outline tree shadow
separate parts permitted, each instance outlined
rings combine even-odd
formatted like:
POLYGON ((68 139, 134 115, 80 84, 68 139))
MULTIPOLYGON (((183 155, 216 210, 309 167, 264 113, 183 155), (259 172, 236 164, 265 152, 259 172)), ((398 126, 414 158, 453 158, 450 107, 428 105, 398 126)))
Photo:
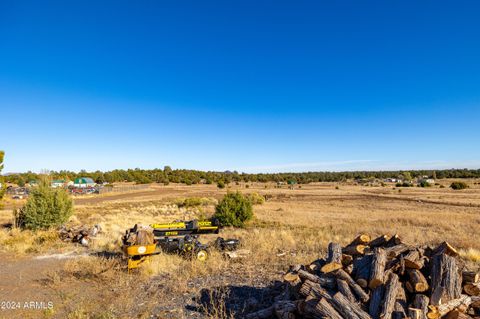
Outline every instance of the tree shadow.
POLYGON ((225 318, 244 318, 247 314, 261 309, 266 308, 272 304, 275 296, 279 295, 285 287, 281 281, 276 281, 265 287, 255 287, 244 285, 229 285, 210 288, 205 288, 200 291, 198 298, 194 298, 196 305, 187 305, 186 309, 192 311, 200 312, 214 317, 225 318))

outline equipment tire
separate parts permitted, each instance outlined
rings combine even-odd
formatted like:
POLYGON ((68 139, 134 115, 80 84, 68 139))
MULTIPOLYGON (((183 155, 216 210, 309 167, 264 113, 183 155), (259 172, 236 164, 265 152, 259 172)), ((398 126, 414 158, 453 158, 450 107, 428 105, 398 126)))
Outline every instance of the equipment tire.
POLYGON ((201 249, 197 251, 196 250, 195 257, 196 259, 200 261, 206 261, 208 258, 208 252, 206 250, 202 249, 201 249))

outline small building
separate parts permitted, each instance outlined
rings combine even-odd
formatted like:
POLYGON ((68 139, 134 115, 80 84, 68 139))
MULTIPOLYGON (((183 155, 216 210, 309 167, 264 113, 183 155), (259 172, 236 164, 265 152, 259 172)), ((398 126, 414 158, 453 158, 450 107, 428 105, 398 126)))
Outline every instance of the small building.
POLYGON ((51 187, 54 188, 58 188, 63 187, 65 186, 65 182, 67 181, 63 180, 53 180, 51 183, 51 187))
POLYGON ((74 187, 81 188, 85 188, 97 186, 96 185, 92 178, 86 177, 79 177, 81 178, 76 178, 74 182, 74 187))

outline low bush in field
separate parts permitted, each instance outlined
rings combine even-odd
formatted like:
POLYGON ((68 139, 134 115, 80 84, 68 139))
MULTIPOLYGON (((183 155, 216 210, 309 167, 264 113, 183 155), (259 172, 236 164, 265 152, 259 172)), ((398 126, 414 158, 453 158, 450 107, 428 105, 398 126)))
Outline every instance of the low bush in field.
POLYGON ((462 182, 452 182, 450 186, 453 190, 460 190, 468 188, 468 185, 466 183, 462 182))
POLYGON ((214 217, 218 219, 222 225, 226 226, 230 226, 243 227, 245 224, 245 222, 253 218, 253 212, 252 203, 249 198, 243 195, 239 191, 234 193, 229 193, 226 195, 224 197, 215 208, 215 213, 214 217))
POLYGON ((406 182, 402 182, 404 183, 396 183, 396 185, 394 186, 399 187, 412 187, 413 185, 413 184, 406 182))
POLYGON ((27 229, 37 230, 38 229, 46 229, 53 226, 57 226, 66 222, 72 214, 73 210, 73 202, 64 189, 51 189, 46 181, 37 187, 33 188, 24 207, 17 212, 15 217, 17 226, 27 229))
POLYGON ((176 203, 178 207, 184 207, 188 208, 201 206, 205 206, 212 205, 216 204, 216 200, 212 198, 198 197, 188 197, 190 198, 181 199, 176 202, 176 203))
POLYGON ((255 192, 247 195, 247 197, 253 205, 260 205, 264 204, 265 200, 265 197, 255 192))

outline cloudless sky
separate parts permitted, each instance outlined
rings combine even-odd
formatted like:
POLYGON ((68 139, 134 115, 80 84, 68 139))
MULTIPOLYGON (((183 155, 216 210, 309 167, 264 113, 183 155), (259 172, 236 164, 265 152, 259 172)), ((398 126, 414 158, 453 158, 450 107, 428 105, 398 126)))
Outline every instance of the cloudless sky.
POLYGON ((248 172, 432 168, 480 168, 480 1, 470 1, 196 1, 0 1, 0 148, 6 152, 4 173, 32 170, 142 168, 171 167, 210 170, 236 170, 248 172))

